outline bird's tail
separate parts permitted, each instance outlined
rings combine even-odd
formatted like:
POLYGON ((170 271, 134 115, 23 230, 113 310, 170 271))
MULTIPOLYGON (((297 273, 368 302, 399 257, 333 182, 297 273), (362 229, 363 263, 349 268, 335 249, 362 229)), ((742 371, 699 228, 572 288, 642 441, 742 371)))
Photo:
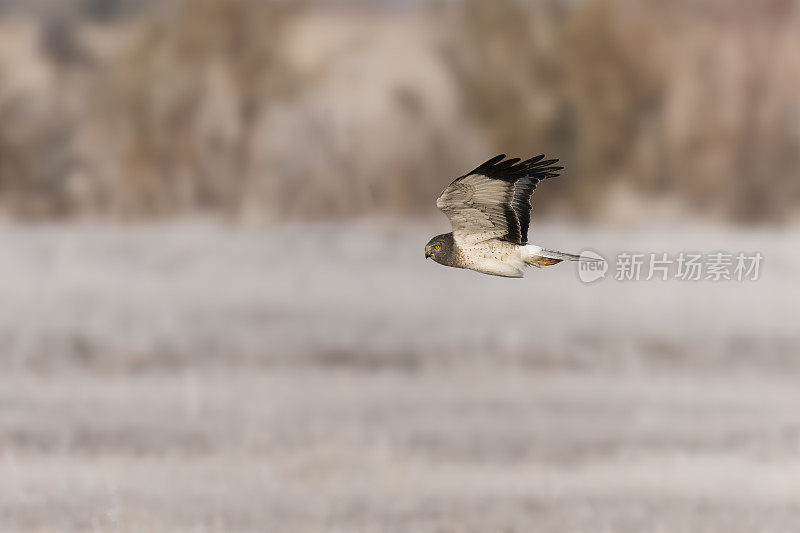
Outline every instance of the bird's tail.
POLYGON ((527 264, 539 267, 557 264, 563 261, 581 261, 581 256, 573 254, 545 249, 535 245, 526 245, 524 248, 526 254, 524 260, 527 264))

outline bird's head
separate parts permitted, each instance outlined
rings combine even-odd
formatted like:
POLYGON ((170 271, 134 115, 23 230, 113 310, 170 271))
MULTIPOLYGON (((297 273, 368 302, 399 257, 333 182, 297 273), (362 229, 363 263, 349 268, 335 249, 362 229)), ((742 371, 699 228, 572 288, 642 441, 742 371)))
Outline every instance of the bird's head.
POLYGON ((430 258, 439 263, 443 263, 444 259, 451 251, 454 243, 452 233, 434 236, 426 245, 425 250, 425 258, 430 258))

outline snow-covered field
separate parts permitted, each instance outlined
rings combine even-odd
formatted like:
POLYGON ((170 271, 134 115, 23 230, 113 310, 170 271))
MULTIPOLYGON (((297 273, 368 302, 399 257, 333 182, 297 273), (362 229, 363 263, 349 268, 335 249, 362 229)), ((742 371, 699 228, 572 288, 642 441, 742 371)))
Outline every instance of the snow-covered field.
POLYGON ((766 259, 758 282, 580 282, 573 264, 530 271, 524 280, 509 280, 444 268, 423 259, 424 243, 447 224, 362 222, 339 225, 309 224, 270 229, 227 228, 204 223, 130 227, 0 226, 0 531, 303 531, 780 532, 800 530, 800 331, 797 327, 800 259, 796 231, 695 228, 625 232, 536 226, 534 243, 571 252, 591 248, 600 252, 761 251, 766 259))

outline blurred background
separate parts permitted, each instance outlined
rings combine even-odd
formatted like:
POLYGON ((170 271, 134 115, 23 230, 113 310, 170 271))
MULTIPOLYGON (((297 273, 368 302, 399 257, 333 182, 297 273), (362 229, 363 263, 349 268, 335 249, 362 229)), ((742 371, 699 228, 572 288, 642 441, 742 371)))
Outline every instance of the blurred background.
POLYGON ((195 531, 486 532, 678 531, 777 532, 800 530, 800 337, 796 322, 800 260, 800 6, 797 1, 403 0, 0 0, 0 529, 12 531, 195 531), (450 226, 433 201, 448 182, 499 152, 526 158, 542 152, 562 160, 566 171, 537 188, 530 241, 571 252, 743 252, 764 254, 761 277, 755 282, 607 281, 582 285, 574 266, 562 264, 510 281, 424 262, 423 244, 450 226))

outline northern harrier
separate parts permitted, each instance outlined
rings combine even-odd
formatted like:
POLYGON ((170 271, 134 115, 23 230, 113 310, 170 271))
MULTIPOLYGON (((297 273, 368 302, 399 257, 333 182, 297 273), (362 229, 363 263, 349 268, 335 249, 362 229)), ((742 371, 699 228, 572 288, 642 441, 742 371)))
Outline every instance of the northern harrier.
POLYGON ((508 277, 522 277, 528 265, 544 266, 556 264, 564 260, 579 260, 581 256, 545 249, 527 242, 531 208, 530 199, 537 183, 541 180, 557 176, 562 167, 553 165, 558 159, 544 160, 545 155, 540 155, 521 162, 519 158, 506 159, 504 154, 491 158, 469 173, 454 180, 438 197, 437 206, 450 220, 454 232, 436 236, 429 241, 425 248, 425 256, 445 266, 470 269, 487 274, 508 277))

